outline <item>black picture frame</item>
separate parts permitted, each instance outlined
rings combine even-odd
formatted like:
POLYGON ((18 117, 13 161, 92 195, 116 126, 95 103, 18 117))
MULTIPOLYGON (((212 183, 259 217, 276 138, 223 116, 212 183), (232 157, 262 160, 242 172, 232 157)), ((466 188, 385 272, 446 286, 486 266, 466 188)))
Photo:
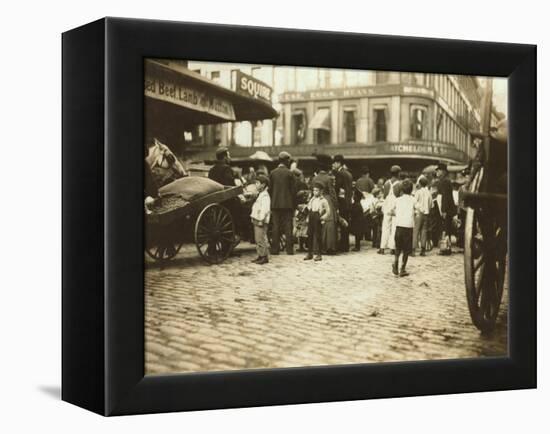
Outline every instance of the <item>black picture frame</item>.
POLYGON ((103 415, 115 415, 330 401, 503 390, 536 387, 536 45, 433 39, 111 18, 106 18, 62 34, 63 90, 63 178, 62 399, 103 415), (143 149, 143 59, 147 57, 271 64, 463 74, 508 77, 509 105, 509 357, 407 362, 219 372, 192 373, 144 377, 143 149))

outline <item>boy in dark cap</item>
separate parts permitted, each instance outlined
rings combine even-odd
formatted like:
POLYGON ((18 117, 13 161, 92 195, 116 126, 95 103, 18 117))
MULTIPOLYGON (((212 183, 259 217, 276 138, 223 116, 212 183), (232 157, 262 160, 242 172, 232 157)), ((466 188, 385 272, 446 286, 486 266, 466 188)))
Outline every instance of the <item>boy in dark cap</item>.
POLYGON ((308 203, 307 207, 308 211, 308 253, 304 260, 309 260, 314 259, 316 262, 322 260, 321 254, 322 244, 322 230, 323 226, 330 217, 330 209, 328 201, 323 196, 323 184, 319 182, 315 182, 313 185, 313 196, 308 203))

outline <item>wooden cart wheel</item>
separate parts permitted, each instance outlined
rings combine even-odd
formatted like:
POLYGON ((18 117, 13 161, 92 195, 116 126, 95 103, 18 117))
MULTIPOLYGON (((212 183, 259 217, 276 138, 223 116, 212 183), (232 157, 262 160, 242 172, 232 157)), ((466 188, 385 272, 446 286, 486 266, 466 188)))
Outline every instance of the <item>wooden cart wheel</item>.
POLYGON ((197 249, 202 258, 211 264, 217 264, 222 262, 229 256, 235 245, 235 229, 233 219, 227 208, 219 204, 210 204, 203 209, 197 218, 195 225, 195 241, 197 249))
MULTIPOLYGON (((467 211, 465 226, 465 240, 464 261, 466 294, 470 315, 474 325, 483 332, 491 331, 495 325, 498 314, 503 292, 506 266, 507 240, 505 228, 500 227, 491 211, 480 208, 475 209, 470 207, 467 211)), ((477 193, 483 174, 482 169, 473 180, 471 191, 477 193)))
POLYGON ((167 242, 165 244, 146 248, 146 252, 150 257, 156 261, 169 260, 176 256, 180 250, 183 243, 175 242, 167 242))

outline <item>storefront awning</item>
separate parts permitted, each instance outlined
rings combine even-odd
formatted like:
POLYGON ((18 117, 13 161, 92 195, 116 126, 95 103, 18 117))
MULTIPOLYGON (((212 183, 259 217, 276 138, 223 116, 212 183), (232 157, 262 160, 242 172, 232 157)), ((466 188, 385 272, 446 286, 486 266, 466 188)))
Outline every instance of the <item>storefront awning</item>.
POLYGON ((145 64, 145 81, 144 92, 146 97, 145 108, 148 114, 171 120, 172 125, 180 125, 187 128, 202 124, 212 124, 236 121, 253 121, 276 118, 278 114, 274 108, 267 102, 240 94, 219 85, 196 73, 176 64, 168 64, 156 60, 146 59, 145 64))
POLYGON ((330 111, 327 107, 323 109, 319 109, 314 116, 308 128, 315 129, 319 129, 323 130, 330 131, 330 111))

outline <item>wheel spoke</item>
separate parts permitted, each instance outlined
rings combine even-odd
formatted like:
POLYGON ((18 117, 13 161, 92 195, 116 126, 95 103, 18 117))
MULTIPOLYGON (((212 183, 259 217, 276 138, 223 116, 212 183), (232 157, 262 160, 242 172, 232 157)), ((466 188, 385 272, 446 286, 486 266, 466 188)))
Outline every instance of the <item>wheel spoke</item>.
POLYGON ((486 276, 483 282, 483 292, 485 304, 484 312, 487 320, 492 320, 495 313, 497 307, 495 306, 497 301, 496 292, 496 264, 493 262, 487 262, 485 269, 485 274, 486 276))
POLYGON ((226 213, 222 214, 222 218, 220 219, 219 224, 221 226, 227 223, 231 223, 231 221, 230 217, 226 214, 224 214, 226 213))
POLYGON ((483 283, 483 276, 478 283, 475 282, 475 288, 474 301, 476 306, 478 306, 480 302, 482 291, 483 283))
POLYGON ((210 237, 210 234, 206 233, 199 233, 201 234, 197 234, 196 241, 199 242, 207 241, 210 237))
POLYGON ((225 224, 219 226, 219 229, 224 229, 228 227, 231 227, 232 226, 232 222, 229 220, 228 222, 224 223, 225 224))
POLYGON ((474 273, 478 271, 480 267, 484 264, 485 260, 485 256, 480 256, 480 257, 476 264, 474 260, 474 264, 473 269, 474 269, 474 273))
POLYGON ((234 238, 222 237, 221 236, 221 241, 224 241, 228 243, 228 244, 232 244, 234 242, 234 238))
POLYGON ((225 214, 223 211, 223 209, 219 209, 216 214, 216 218, 215 223, 216 227, 219 227, 221 223, 225 216, 225 214))
POLYGON ((202 223, 198 225, 198 230, 201 231, 207 232, 211 229, 209 227, 204 224, 202 224, 202 223))
POLYGON ((226 208, 219 204, 210 204, 203 209, 199 214, 195 226, 195 243, 200 255, 209 263, 220 263, 225 259, 233 246, 234 242, 234 230, 232 217, 226 208))

